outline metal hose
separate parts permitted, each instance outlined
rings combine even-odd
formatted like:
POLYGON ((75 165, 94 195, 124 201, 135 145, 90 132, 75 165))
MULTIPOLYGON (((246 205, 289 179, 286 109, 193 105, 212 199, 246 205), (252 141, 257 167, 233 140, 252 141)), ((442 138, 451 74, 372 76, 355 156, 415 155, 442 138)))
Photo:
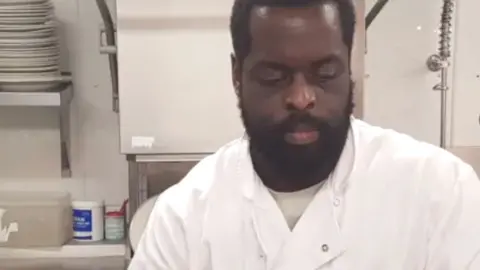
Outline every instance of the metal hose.
POLYGON ((368 13, 365 19, 365 28, 368 29, 373 22, 383 9, 385 6, 389 1, 390 0, 378 0, 374 5, 370 11, 368 13))
POLYGON ((448 79, 448 75, 449 59, 451 56, 451 43, 452 27, 452 23, 454 12, 454 0, 444 0, 442 10, 441 19, 439 49, 438 53, 443 63, 441 70, 441 81, 437 89, 441 91, 441 98, 440 141, 440 146, 445 149, 446 146, 447 122, 447 101, 448 79))
POLYGON ((442 58, 447 59, 451 56, 451 44, 452 24, 454 9, 454 0, 444 0, 443 5, 441 17, 440 35, 439 50, 439 54, 442 58))
POLYGON ((431 72, 441 72, 440 77, 441 78, 440 83, 434 86, 434 90, 438 90, 441 94, 440 129, 440 146, 445 149, 446 145, 447 123, 447 101, 448 79, 449 58, 451 57, 451 45, 452 23, 454 12, 454 0, 444 0, 442 9, 439 33, 439 44, 438 53, 430 56, 427 61, 427 66, 431 72))

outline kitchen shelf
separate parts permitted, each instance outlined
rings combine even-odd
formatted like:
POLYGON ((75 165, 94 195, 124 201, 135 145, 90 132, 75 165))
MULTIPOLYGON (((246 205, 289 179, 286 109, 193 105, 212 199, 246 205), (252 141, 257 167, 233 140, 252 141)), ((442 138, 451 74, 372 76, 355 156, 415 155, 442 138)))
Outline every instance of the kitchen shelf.
POLYGON ((49 91, 37 92, 14 92, 0 91, 0 107, 41 107, 57 108, 60 134, 61 164, 61 171, 62 177, 71 177, 70 154, 70 136, 69 132, 70 122, 70 103, 73 97, 73 92, 72 78, 70 73, 62 73, 61 76, 53 77, 43 77, 26 79, 22 78, 14 79, 16 78, 0 78, 0 84, 12 85, 52 83, 59 82, 59 86, 49 91))
POLYGON ((125 257, 126 253, 126 244, 124 240, 122 241, 110 241, 90 242, 92 243, 84 242, 84 243, 72 241, 62 247, 54 248, 32 248, 28 249, 16 248, 0 248, 0 261, 6 259, 15 259, 38 258, 84 258, 107 257, 125 257))
POLYGON ((56 107, 67 106, 73 98, 73 91, 71 83, 62 83, 58 88, 51 91, 45 92, 0 92, 0 106, 11 106, 44 107, 56 107))

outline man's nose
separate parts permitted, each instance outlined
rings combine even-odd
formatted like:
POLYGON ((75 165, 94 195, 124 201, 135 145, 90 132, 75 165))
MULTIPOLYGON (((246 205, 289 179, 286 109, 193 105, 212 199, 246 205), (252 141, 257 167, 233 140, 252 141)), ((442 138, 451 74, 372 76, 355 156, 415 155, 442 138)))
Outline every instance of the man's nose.
POLYGON ((285 101, 286 108, 289 110, 303 111, 312 109, 315 105, 316 99, 315 92, 312 86, 308 82, 303 74, 296 74, 293 79, 292 83, 287 91, 285 101))

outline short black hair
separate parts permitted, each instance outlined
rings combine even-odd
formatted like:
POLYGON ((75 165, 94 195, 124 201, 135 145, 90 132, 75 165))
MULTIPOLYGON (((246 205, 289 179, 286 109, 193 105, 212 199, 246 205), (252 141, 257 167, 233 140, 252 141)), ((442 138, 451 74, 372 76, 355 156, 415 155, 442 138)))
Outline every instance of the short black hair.
POLYGON ((235 0, 232 10, 230 20, 230 29, 234 52, 237 60, 239 60, 240 65, 250 52, 251 46, 251 41, 250 20, 251 12, 254 6, 285 7, 302 7, 329 2, 336 4, 340 14, 342 30, 343 40, 347 46, 351 55, 355 29, 356 14, 354 5, 351 0, 235 0))

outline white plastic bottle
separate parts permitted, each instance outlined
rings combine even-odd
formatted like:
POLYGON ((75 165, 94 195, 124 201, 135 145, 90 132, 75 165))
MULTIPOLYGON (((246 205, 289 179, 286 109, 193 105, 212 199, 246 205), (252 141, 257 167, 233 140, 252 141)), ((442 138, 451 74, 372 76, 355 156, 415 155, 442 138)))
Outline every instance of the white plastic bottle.
POLYGON ((73 229, 74 239, 78 241, 100 241, 104 239, 104 202, 86 201, 72 201, 73 217, 73 229))

